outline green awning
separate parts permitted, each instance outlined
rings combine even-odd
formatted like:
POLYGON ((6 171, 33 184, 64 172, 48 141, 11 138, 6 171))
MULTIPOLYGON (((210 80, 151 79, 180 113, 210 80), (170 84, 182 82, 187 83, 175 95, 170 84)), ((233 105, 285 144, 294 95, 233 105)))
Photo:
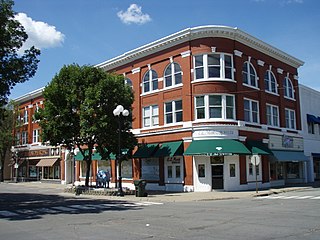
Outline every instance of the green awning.
MULTIPOLYGON (((94 154, 93 152, 92 159, 93 160, 104 160, 106 159, 102 159, 101 155, 99 153, 95 152, 94 154)), ((75 156, 75 160, 78 161, 83 161, 84 159, 84 157, 81 152, 78 152, 75 156)), ((115 155, 114 154, 110 154, 110 159, 116 159, 115 155)), ((86 149, 84 154, 87 155, 88 153, 88 149, 87 151, 86 149)))
POLYGON ((309 160, 307 156, 304 155, 304 152, 300 151, 286 151, 276 150, 272 150, 273 157, 272 155, 271 160, 271 161, 276 162, 274 161, 281 162, 300 162, 307 161, 309 160))
POLYGON ((158 148, 159 144, 157 143, 155 144, 144 144, 138 148, 138 150, 133 154, 133 158, 149 158, 153 157, 154 154, 158 148))
POLYGON ((239 155, 240 154, 251 155, 251 153, 245 146, 245 145, 240 142, 236 140, 228 139, 214 139, 210 140, 196 140, 192 141, 192 142, 185 152, 184 155, 205 155, 209 156, 222 155, 230 155, 235 154, 239 155))
POLYGON ((247 141, 246 144, 247 148, 251 151, 252 154, 261 155, 268 155, 272 154, 271 150, 264 144, 262 142, 258 141, 247 141))
POLYGON ((155 152, 154 157, 160 157, 169 156, 171 157, 181 155, 179 156, 183 155, 183 146, 182 141, 177 141, 173 142, 167 142, 159 144, 159 149, 155 152))

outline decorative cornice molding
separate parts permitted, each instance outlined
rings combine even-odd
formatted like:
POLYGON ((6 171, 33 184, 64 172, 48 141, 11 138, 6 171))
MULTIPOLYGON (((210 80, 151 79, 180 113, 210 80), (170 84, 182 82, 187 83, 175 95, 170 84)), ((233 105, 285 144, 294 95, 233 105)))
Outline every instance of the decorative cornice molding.
POLYGON ((234 50, 234 55, 240 57, 242 57, 243 52, 242 52, 238 50, 234 50))
POLYGON ((96 67, 102 68, 108 71, 115 68, 152 54, 191 40, 209 37, 218 37, 230 39, 237 41, 243 44, 263 53, 287 64, 296 68, 303 66, 304 62, 262 41, 246 33, 239 29, 225 26, 207 25, 209 26, 201 26, 192 28, 188 28, 155 41, 137 48, 111 59, 96 65, 96 67))
POLYGON ((257 60, 257 63, 258 65, 263 67, 265 63, 265 62, 261 60, 257 60))
POLYGON ((43 92, 45 87, 42 87, 42 88, 32 91, 15 99, 13 99, 14 102, 20 104, 24 102, 28 101, 37 97, 42 96, 43 92))

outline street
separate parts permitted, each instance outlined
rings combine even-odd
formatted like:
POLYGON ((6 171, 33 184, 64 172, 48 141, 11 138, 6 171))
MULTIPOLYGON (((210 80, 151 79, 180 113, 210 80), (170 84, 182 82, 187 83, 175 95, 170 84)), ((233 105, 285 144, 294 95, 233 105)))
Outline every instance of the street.
POLYGON ((22 239, 26 240, 61 239, 207 239, 314 239, 320 239, 320 188, 314 188, 262 197, 223 200, 205 201, 164 202, 128 201, 121 198, 113 200, 106 198, 94 198, 76 197, 71 194, 61 194, 61 189, 41 189, 21 187, 9 184, 0 184, 0 239, 22 239))

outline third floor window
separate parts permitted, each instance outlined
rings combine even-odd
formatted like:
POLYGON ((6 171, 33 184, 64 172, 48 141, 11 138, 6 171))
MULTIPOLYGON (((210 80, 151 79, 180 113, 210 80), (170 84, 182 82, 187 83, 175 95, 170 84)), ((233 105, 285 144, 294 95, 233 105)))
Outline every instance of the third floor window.
POLYGON ((182 73, 180 65, 177 63, 173 63, 175 62, 171 63, 170 63, 165 70, 164 74, 165 86, 166 87, 175 86, 173 85, 181 84, 182 82, 182 73))
POLYGON ((233 79, 233 64, 232 55, 221 53, 216 53, 212 54, 207 54, 194 56, 194 79, 198 80, 199 79, 233 79))
POLYGON ((271 72, 273 71, 267 70, 264 77, 265 86, 265 90, 272 93, 276 93, 277 95, 277 82, 275 77, 273 73, 271 72))
POLYGON ((243 65, 242 73, 243 83, 246 85, 253 87, 258 88, 257 74, 255 69, 253 65, 248 61, 246 61, 243 65))
POLYGON ((148 93, 146 92, 154 91, 158 89, 158 75, 156 71, 151 69, 144 75, 143 82, 143 93, 148 93))

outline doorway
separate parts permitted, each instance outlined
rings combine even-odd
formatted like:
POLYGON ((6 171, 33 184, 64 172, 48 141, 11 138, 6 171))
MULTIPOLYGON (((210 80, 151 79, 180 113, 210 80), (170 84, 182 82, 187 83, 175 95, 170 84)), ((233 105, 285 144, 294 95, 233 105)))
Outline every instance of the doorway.
POLYGON ((223 166, 225 165, 220 164, 218 165, 213 165, 211 166, 212 176, 212 189, 222 189, 224 188, 223 183, 223 166))

